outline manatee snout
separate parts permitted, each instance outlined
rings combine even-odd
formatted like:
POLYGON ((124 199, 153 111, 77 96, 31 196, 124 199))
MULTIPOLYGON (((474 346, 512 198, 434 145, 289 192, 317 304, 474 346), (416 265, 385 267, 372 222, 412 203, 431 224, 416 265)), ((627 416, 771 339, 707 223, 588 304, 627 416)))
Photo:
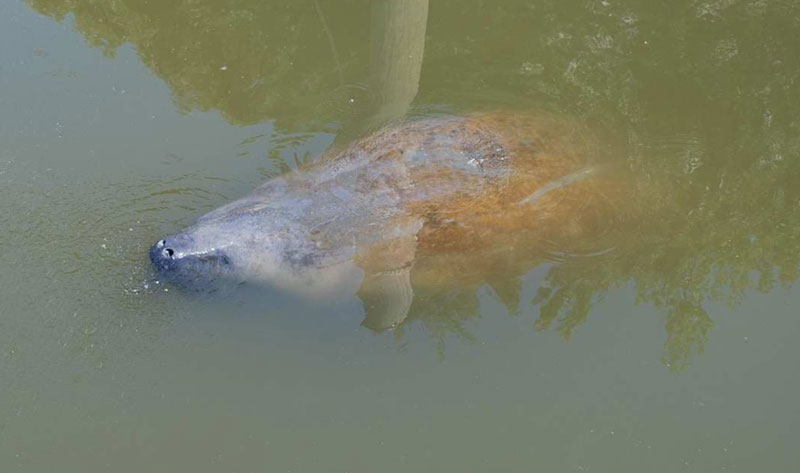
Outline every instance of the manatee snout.
POLYGON ((188 288, 204 288, 222 274, 229 270, 230 260, 224 252, 218 249, 202 250, 197 248, 192 238, 186 234, 177 234, 157 241, 150 249, 149 254, 151 261, 160 277, 172 283, 188 288))
POLYGON ((161 239, 152 246, 149 253, 151 261, 158 271, 167 271, 172 268, 174 268, 177 264, 175 260, 175 250, 166 244, 168 243, 166 239, 161 239))

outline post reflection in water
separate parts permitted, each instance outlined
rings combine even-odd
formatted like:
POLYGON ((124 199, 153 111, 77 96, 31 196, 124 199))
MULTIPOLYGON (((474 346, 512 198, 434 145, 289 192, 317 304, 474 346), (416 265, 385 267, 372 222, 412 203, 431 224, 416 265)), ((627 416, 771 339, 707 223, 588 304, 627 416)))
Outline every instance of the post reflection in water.
MULTIPOLYGON (((234 126, 273 120, 282 133, 336 131, 340 146, 385 124, 442 113, 470 114, 477 110, 514 110, 558 119, 542 121, 536 167, 526 170, 540 187, 587 164, 607 166, 603 174, 560 188, 534 203, 535 214, 512 220, 506 206, 482 213, 465 206, 429 215, 418 240, 408 280, 415 294, 405 317, 396 318, 398 338, 410 324, 420 324, 441 340, 448 332, 469 336, 466 322, 479 315, 478 290, 488 286, 513 314, 533 305, 538 311, 536 329, 553 328, 567 338, 585 321, 598 299, 615 288, 633 287, 637 303, 655 305, 663 310, 667 335, 663 361, 678 368, 704 347, 714 322, 705 307, 712 300, 736 305, 750 288, 765 292, 796 282, 800 255, 800 129, 793 106, 799 102, 800 43, 790 41, 799 7, 788 1, 734 5, 724 10, 680 16, 630 1, 589 8, 564 6, 559 2, 508 2, 489 8, 482 2, 325 2, 240 1, 233 7, 209 0, 187 2, 27 0, 35 10, 59 20, 69 15, 89 43, 112 55, 122 44, 133 44, 142 62, 168 84, 181 110, 217 110, 234 126), (547 273, 533 300, 521 300, 523 275, 542 267, 547 273), (462 212, 474 217, 472 226, 449 225, 462 212), (509 28, 529 36, 507 36, 509 28)), ((522 131, 509 125, 505 133, 522 131)))

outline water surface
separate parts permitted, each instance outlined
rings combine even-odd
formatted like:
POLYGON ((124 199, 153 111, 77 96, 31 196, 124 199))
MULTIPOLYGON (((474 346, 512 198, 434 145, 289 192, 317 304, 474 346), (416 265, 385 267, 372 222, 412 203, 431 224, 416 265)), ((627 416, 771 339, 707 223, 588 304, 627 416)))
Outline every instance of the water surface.
POLYGON ((637 2, 436 1, 398 12, 387 2, 276 1, 192 2, 30 0, 0 3, 0 398, 0 470, 4 471, 698 471, 794 471, 800 461, 799 346, 800 201, 800 9, 795 2, 684 1, 644 6, 637 2), (218 206, 245 194, 265 179, 314 160, 320 153, 398 119, 505 109, 555 114, 584 129, 592 161, 610 166, 628 193, 588 234, 544 242, 541 257, 519 274, 503 268, 477 268, 480 284, 419 290, 407 320, 396 330, 376 334, 361 326, 364 310, 356 297, 328 304, 301 301, 274 291, 242 290, 222 295, 185 294, 155 282, 146 256, 149 244, 218 206), (403 42, 384 33, 408 31, 403 42))

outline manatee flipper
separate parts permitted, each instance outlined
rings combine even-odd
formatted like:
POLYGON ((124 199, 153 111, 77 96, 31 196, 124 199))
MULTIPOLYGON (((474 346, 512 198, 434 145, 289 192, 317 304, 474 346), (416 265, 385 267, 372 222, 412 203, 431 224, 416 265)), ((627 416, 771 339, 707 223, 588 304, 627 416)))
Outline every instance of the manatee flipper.
POLYGON ((365 316, 362 325, 374 331, 379 332, 394 328, 401 324, 406 318, 413 299, 413 290, 411 282, 411 271, 416 250, 416 234, 408 234, 370 247, 355 259, 364 272, 364 278, 357 293, 364 306, 365 316))
POLYGON ((366 315, 361 325, 374 331, 379 332, 394 328, 401 324, 406 318, 413 299, 413 290, 410 278, 410 266, 378 273, 366 275, 358 292, 363 304, 366 315))

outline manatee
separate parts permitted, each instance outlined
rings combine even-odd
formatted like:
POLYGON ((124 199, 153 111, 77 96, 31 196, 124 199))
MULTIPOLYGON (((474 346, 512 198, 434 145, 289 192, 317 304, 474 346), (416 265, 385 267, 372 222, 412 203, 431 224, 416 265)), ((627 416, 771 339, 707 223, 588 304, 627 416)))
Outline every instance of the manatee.
POLYGON ((187 229, 159 240, 150 248, 150 258, 161 278, 186 288, 207 288, 223 281, 261 283, 300 295, 324 298, 357 294, 365 305, 365 326, 378 331, 398 326, 406 319, 417 285, 483 284, 482 277, 498 267, 507 272, 524 272, 542 260, 536 245, 590 231, 583 221, 563 216, 586 212, 588 196, 598 194, 597 189, 580 184, 598 180, 589 161, 591 152, 585 130, 555 116, 504 112, 428 118, 386 127, 345 147, 327 152, 307 167, 270 179, 247 196, 205 214, 187 229))

